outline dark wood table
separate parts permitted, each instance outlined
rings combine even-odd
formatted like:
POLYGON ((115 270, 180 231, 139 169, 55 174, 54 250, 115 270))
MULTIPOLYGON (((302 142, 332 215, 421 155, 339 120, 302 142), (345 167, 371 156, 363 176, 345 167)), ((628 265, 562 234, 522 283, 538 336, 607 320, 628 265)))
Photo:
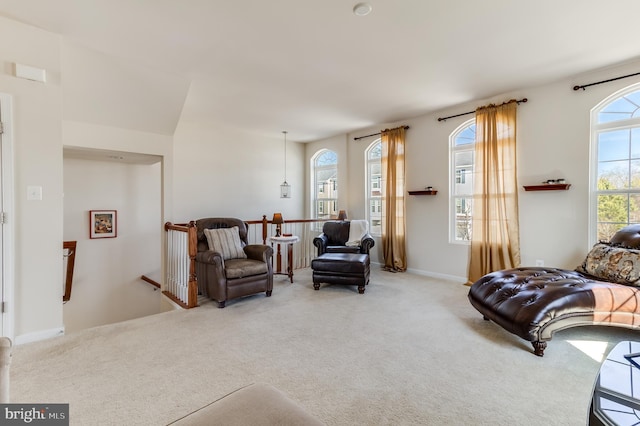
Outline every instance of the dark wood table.
POLYGON ((273 236, 269 238, 273 247, 274 242, 277 244, 277 266, 276 270, 273 274, 287 275, 289 278, 291 283, 293 283, 293 245, 299 241, 299 236, 273 236), (282 263, 281 244, 287 244, 287 271, 285 272, 282 271, 282 263))

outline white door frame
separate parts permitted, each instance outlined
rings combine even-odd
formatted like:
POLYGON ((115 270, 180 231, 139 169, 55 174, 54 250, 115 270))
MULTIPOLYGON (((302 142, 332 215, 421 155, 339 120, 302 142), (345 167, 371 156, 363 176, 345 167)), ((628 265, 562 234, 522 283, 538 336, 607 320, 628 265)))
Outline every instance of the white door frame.
POLYGON ((0 231, 1 253, 0 265, 2 306, 1 319, 1 334, 14 340, 14 314, 15 310, 14 299, 14 232, 15 228, 14 199, 13 154, 13 135, 12 98, 10 94, 0 93, 0 121, 2 125, 3 131, 0 135, 0 180, 0 207, 4 218, 0 231))

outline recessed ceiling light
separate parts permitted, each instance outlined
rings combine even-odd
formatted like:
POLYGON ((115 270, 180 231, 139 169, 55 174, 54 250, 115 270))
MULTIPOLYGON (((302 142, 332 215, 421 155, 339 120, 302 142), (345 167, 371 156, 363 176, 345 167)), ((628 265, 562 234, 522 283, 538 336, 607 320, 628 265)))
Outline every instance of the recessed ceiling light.
POLYGON ((369 14, 372 10, 372 6, 370 4, 366 3, 357 3, 353 8, 353 13, 357 16, 365 16, 369 14))

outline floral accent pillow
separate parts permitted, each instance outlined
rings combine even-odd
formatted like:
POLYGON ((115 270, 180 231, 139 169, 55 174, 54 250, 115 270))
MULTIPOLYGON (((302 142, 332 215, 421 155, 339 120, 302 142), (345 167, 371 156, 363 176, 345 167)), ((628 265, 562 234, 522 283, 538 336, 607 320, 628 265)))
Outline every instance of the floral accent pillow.
POLYGON ((597 243, 593 247, 581 265, 576 268, 576 271, 588 274, 605 281, 628 285, 640 286, 640 250, 613 246, 605 243, 597 243))

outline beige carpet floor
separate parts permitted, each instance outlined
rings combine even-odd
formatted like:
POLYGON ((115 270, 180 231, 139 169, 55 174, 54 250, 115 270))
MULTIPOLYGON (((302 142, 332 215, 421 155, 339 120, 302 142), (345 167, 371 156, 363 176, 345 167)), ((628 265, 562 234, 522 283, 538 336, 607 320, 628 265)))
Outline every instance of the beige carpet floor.
POLYGON ((71 425, 164 425, 240 387, 257 382, 271 383, 328 425, 584 425, 599 361, 577 347, 591 344, 604 354, 620 340, 633 340, 637 333, 620 329, 600 327, 584 327, 559 332, 550 343, 543 358, 533 356, 531 345, 485 320, 467 301, 468 286, 414 275, 374 270, 365 294, 360 296, 354 287, 324 286, 318 291, 313 290, 310 270, 297 270, 292 285, 282 275, 275 278, 273 297, 267 298, 262 294, 229 302, 224 310, 210 302, 190 311, 175 311, 82 331, 50 340, 15 347, 11 369, 11 402, 69 403, 71 425))

